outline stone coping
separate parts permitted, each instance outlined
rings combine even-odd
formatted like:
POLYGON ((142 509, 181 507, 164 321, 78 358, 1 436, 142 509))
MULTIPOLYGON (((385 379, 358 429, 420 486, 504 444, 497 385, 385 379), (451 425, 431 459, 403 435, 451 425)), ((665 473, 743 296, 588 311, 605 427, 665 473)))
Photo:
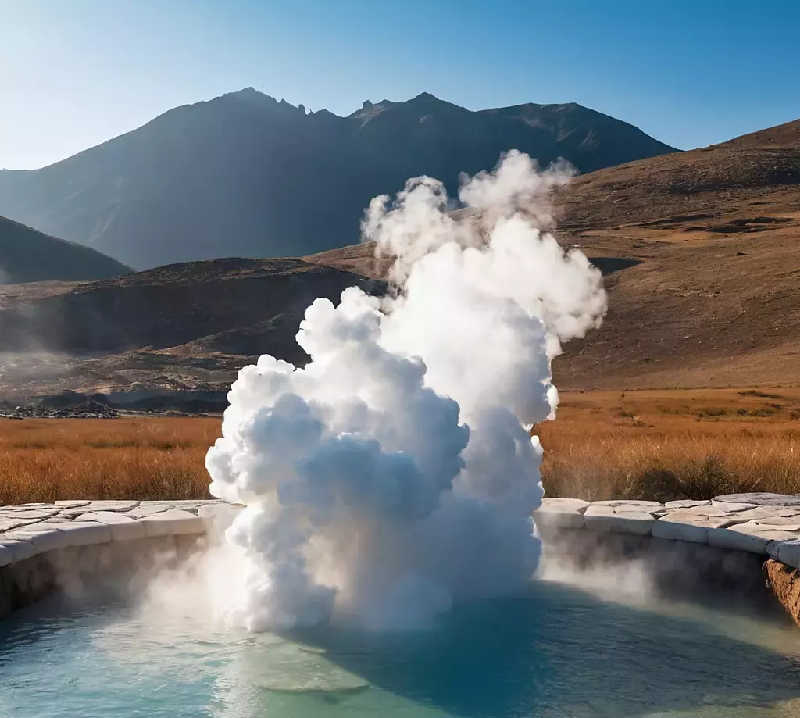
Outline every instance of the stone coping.
MULTIPOLYGON (((103 500, 75 500, 0 506, 0 618, 14 608, 26 605, 59 584, 57 558, 73 552, 121 551, 126 555, 144 551, 152 541, 195 542, 204 534, 219 534, 242 507, 214 500, 147 501, 103 500)), ((546 542, 565 529, 591 540, 592 532, 636 537, 652 537, 684 543, 683 551, 705 545, 770 559, 764 565, 765 574, 774 594, 800 626, 800 533, 800 495, 758 494, 722 495, 706 501, 685 500, 668 502, 616 500, 589 502, 572 498, 545 498, 534 514, 536 525, 546 542)))
MULTIPOLYGON (((572 498, 545 498, 533 515, 540 530, 577 529, 638 535, 702 544, 768 556, 794 568, 800 568, 800 495, 755 493, 719 496, 707 501, 685 500, 667 502, 619 500, 589 502, 572 498)), ((0 568, 56 549, 156 537, 204 534, 217 518, 238 508, 217 500, 140 501, 114 500, 71 500, 46 503, 0 506, 0 568)))
POLYGON ((719 496, 707 501, 683 500, 666 502, 618 500, 588 502, 571 498, 544 498, 540 508, 534 512, 534 519, 540 529, 546 532, 558 529, 580 529, 602 532, 613 532, 695 543, 767 556, 793 568, 800 568, 800 495, 752 493, 719 496))
POLYGON ((235 508, 218 500, 140 501, 110 500, 72 500, 49 503, 36 503, 0 506, 0 567, 11 565, 44 553, 61 549, 149 538, 204 534, 220 514, 235 508))

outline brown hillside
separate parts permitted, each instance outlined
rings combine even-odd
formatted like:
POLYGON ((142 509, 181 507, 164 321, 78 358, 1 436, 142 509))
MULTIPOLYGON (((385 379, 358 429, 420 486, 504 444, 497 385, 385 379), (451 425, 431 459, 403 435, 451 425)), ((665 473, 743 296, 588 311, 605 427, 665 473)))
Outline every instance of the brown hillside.
POLYGON ((155 393, 196 392, 222 400, 238 369, 266 351, 293 362, 304 362, 305 354, 293 339, 307 307, 317 296, 337 300, 344 288, 357 284, 366 290, 382 293, 385 287, 364 277, 327 266, 291 259, 227 259, 166 266, 116 279, 89 283, 38 283, 0 286, 0 403, 25 401, 34 396, 54 394, 67 390, 85 393, 134 393, 136 402, 155 393))
MULTIPOLYGON (((609 296, 609 312, 601 329, 570 345, 554 365, 558 385, 573 389, 620 388, 717 387, 754 384, 800 384, 800 119, 710 147, 655 157, 579 176, 555 196, 561 244, 580 246, 603 272, 609 296)), ((379 276, 385 265, 374 262, 371 246, 353 246, 314 255, 306 259, 370 276, 379 276)))
POLYGON ((721 386, 749 384, 796 384, 800 382, 800 120, 706 148, 632 163, 578 177, 557 197, 561 240, 578 245, 592 258, 621 257, 638 263, 606 277, 610 310, 602 328, 581 342, 573 343, 555 366, 560 384, 576 388, 721 386))

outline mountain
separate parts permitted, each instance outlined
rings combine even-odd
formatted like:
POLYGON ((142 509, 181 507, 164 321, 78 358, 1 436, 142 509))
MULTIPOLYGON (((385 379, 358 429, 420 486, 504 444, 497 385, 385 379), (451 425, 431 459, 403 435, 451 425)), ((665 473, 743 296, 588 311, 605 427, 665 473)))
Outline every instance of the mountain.
POLYGON ((0 216, 0 284, 35 282, 45 280, 88 280, 114 277, 128 273, 130 269, 113 259, 93 249, 52 237, 19 223, 0 216))
POLYGON ((630 125, 574 103, 558 105, 529 104, 473 112, 424 93, 406 102, 367 103, 347 118, 323 110, 311 113, 248 88, 212 100, 172 109, 138 129, 37 171, 0 171, 0 212, 48 232, 95 248, 139 268, 191 260, 231 256, 297 256, 357 242, 361 215, 373 195, 398 191, 408 177, 426 173, 444 180, 452 192, 457 189, 459 173, 492 168, 502 152, 515 147, 547 164, 562 156, 583 172, 675 150, 630 125))

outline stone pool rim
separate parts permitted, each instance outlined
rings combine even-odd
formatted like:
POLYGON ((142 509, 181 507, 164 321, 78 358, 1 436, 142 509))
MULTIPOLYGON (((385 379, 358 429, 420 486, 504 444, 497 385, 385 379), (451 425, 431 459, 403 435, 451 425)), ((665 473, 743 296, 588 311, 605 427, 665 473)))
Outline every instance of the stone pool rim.
POLYGON ((634 500, 607 500, 591 502, 573 498, 544 498, 541 505, 532 515, 539 526, 549 529, 583 529, 591 531, 620 533, 707 545, 766 556, 795 569, 800 568, 800 495, 785 495, 769 493, 726 494, 707 500, 680 500, 665 502, 634 500))
MULTIPOLYGON (((775 595, 800 626, 800 495, 752 493, 717 496, 708 500, 681 500, 665 502, 630 500, 585 501, 577 498, 544 498, 541 505, 532 515, 542 537, 562 531, 647 537, 687 544, 701 544, 725 550, 756 555, 765 559, 764 573, 768 583, 778 582, 782 585, 769 585, 775 595)), ((0 577, 38 557, 45 560, 61 551, 107 546, 132 547, 145 540, 200 537, 219 531, 229 523, 234 512, 244 507, 217 500, 138 501, 134 500, 75 500, 0 506, 0 577)), ((2 610, 4 596, 0 595, 0 619, 20 604, 2 610)), ((0 594, 8 588, 9 582, 0 581, 0 594)))

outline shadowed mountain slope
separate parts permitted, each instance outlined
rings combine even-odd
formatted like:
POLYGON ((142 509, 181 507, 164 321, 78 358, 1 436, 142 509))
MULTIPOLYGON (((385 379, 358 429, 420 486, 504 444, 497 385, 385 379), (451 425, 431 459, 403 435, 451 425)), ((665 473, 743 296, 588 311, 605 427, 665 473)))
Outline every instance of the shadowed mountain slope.
POLYGON ((323 110, 311 113, 248 88, 212 100, 172 109, 140 128, 40 170, 0 172, 0 213, 70 240, 79 241, 140 268, 175 262, 230 256, 295 256, 354 243, 358 239, 361 214, 373 195, 398 191, 408 177, 426 173, 444 180, 452 191, 457 190, 459 173, 492 168, 502 152, 516 147, 546 164, 562 156, 584 171, 674 151, 631 125, 573 103, 561 105, 525 105, 473 112, 424 93, 406 102, 365 102, 362 109, 345 118, 323 110))
POLYGON ((113 277, 129 273, 130 269, 113 259, 93 249, 52 237, 19 223, 0 217, 0 283, 20 283, 47 280, 89 280, 113 277))

